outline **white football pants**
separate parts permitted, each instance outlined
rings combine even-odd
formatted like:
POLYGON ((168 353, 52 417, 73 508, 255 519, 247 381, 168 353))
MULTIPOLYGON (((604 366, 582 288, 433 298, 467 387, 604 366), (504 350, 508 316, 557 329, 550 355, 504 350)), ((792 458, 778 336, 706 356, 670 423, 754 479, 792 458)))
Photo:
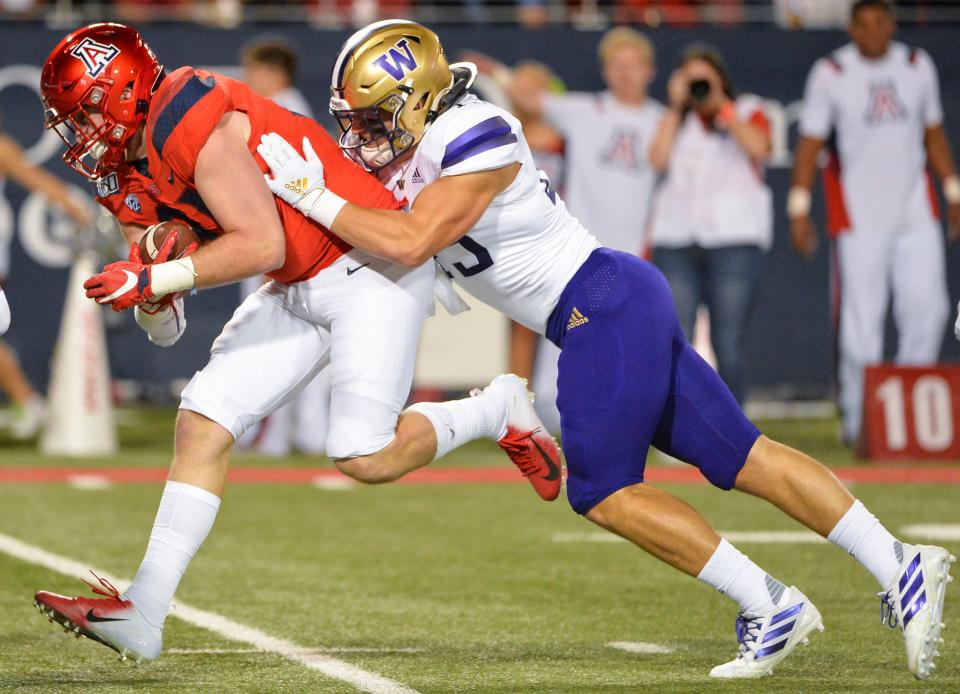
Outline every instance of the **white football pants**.
POLYGON ((276 282, 267 283, 243 302, 212 346, 210 363, 195 375, 182 393, 181 408, 202 414, 227 429, 235 439, 256 422, 296 396, 325 366, 330 374, 330 416, 325 448, 331 458, 346 458, 371 454, 387 446, 394 438, 398 416, 409 394, 422 323, 432 308, 434 272, 433 260, 415 269, 402 268, 354 249, 310 280, 289 285, 276 282))
POLYGON ((840 298, 839 361, 840 401, 843 418, 843 433, 846 440, 855 442, 860 434, 863 404, 864 367, 882 362, 885 321, 891 290, 893 295, 893 313, 898 333, 897 363, 908 365, 929 365, 937 361, 947 323, 949 307, 945 271, 944 239, 940 223, 929 216, 915 223, 886 229, 853 229, 838 236, 836 258, 840 298))

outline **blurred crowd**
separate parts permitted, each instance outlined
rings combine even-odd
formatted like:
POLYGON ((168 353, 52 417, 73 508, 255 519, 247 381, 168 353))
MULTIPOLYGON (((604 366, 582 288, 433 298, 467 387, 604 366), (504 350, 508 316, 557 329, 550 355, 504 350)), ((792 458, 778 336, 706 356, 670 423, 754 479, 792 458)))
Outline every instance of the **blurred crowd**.
MULTIPOLYGON (((643 26, 692 26, 706 23, 727 26, 761 23, 774 23, 789 29, 841 28, 845 26, 852 0, 271 0, 76 0, 0 0, 0 15, 9 18, 44 18, 55 23, 74 23, 78 19, 113 19, 135 23, 150 21, 189 21, 229 27, 244 21, 307 21, 317 26, 335 27, 358 26, 380 18, 405 17, 430 23, 447 22, 455 23, 516 22, 533 29, 552 24, 566 23, 585 28, 597 28, 612 23, 631 23, 643 26)), ((960 22, 960 0, 900 0, 897 5, 901 21, 915 23, 960 22)))
MULTIPOLYGON (((621 26, 607 32, 598 47, 605 91, 564 93, 562 82, 546 66, 527 62, 511 68, 479 53, 466 54, 487 79, 477 82, 485 97, 513 110, 523 124, 536 160, 572 212, 607 247, 647 257, 667 276, 684 333, 717 370, 741 404, 746 398, 745 332, 758 296, 766 255, 773 242, 774 199, 764 175, 773 145, 763 96, 739 92, 722 56, 710 46, 691 44, 671 70, 664 99, 647 92, 657 67, 654 45, 641 31, 621 26)), ((824 169, 826 204, 830 234, 844 440, 854 443, 860 435, 864 368, 882 361, 888 296, 892 298, 898 334, 897 363, 916 366, 936 364, 947 323, 948 305, 942 218, 953 241, 960 240, 960 184, 945 131, 936 68, 925 51, 893 41, 895 25, 891 6, 881 0, 859 0, 846 11, 851 42, 816 63, 807 82, 791 190, 786 204, 795 249, 809 258, 817 247, 810 202, 818 156, 822 151, 845 166, 824 169), (946 207, 941 211, 931 175, 940 183, 946 207)), ((559 429, 559 414, 553 405, 558 350, 517 325, 511 343, 511 370, 532 379, 541 417, 550 429, 559 429)))

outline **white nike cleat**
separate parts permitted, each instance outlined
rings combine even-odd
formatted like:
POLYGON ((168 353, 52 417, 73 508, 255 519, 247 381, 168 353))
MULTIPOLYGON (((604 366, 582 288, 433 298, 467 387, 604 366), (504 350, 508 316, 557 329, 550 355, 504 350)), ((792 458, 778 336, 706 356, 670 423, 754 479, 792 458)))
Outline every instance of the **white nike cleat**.
POLYGON ((950 564, 957 560, 948 550, 935 546, 902 544, 903 558, 900 569, 887 590, 877 594, 881 600, 881 621, 893 628, 899 626, 904 636, 909 670, 919 679, 927 679, 935 668, 934 660, 939 654, 939 647, 943 642, 940 633, 943 628, 942 615, 946 585, 953 580, 949 574, 950 564))
POLYGON ((741 612, 736 621, 737 638, 740 645, 739 652, 735 659, 712 669, 709 676, 716 678, 734 679, 757 678, 773 674, 773 669, 799 645, 806 645, 811 631, 824 631, 820 612, 796 587, 790 587, 782 596, 777 606, 762 614, 749 614, 741 612))
MULTIPOLYGON (((500 395, 506 399, 506 433, 498 440, 498 444, 527 479, 542 498, 549 501, 556 499, 560 492, 563 480, 560 450, 555 440, 543 425, 533 406, 534 395, 528 391, 526 380, 511 373, 495 377, 482 393, 500 395)), ((474 389, 470 395, 477 396, 482 392, 474 389)))
POLYGON ((103 644, 119 653, 121 662, 129 659, 137 663, 154 660, 160 655, 162 644, 162 629, 148 623, 131 601, 123 599, 117 590, 105 579, 98 577, 94 574, 103 588, 89 584, 95 593, 106 596, 105 598, 68 597, 44 591, 37 592, 34 599, 35 606, 52 621, 59 623, 64 629, 79 638, 83 636, 103 644))

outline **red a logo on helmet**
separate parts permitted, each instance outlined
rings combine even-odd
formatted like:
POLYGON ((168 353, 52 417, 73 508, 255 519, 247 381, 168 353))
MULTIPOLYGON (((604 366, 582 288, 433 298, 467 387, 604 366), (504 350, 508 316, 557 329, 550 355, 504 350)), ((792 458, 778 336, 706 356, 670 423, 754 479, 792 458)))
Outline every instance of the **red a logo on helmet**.
POLYGON ((121 52, 115 45, 99 43, 88 37, 82 40, 76 47, 71 50, 71 55, 81 60, 84 64, 88 75, 93 78, 99 76, 103 71, 121 52))

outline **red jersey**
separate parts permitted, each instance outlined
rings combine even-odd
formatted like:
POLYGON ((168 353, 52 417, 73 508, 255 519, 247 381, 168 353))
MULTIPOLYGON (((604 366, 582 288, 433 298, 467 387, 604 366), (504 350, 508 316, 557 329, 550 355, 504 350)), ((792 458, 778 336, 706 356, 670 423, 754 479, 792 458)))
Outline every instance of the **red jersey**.
MULTIPOLYGON (((238 110, 248 116, 251 127, 248 148, 263 173, 270 170, 255 151, 263 134, 277 132, 297 148, 306 135, 323 163, 328 188, 346 200, 367 208, 400 209, 394 197, 377 179, 343 156, 338 146, 322 127, 313 120, 293 113, 254 92, 245 84, 218 74, 185 66, 166 76, 152 99, 145 130, 148 154, 148 181, 154 182, 159 192, 158 203, 185 215, 199 232, 222 233, 200 196, 193 181, 197 155, 224 114, 238 110)), ((324 227, 306 218, 285 202, 275 198, 286 240, 286 258, 283 267, 266 274, 282 283, 309 279, 341 256, 352 247, 324 227)))
POLYGON ((159 222, 174 220, 181 221, 193 227, 201 238, 208 240, 215 238, 215 233, 203 229, 204 217, 187 207, 173 208, 163 203, 159 188, 149 177, 147 160, 145 158, 134 162, 124 162, 117 171, 100 178, 96 182, 96 200, 116 217, 121 224, 146 228, 159 222))

